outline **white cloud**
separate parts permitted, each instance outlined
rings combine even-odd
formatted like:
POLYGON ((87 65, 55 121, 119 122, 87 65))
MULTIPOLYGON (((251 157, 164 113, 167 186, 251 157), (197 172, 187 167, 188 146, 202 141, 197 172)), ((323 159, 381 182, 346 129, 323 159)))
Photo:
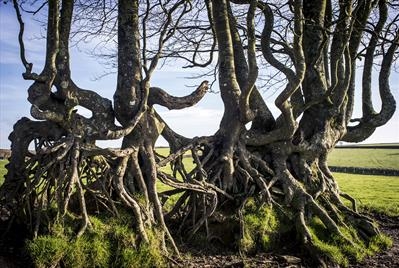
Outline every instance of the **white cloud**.
POLYGON ((194 106, 183 110, 161 111, 159 113, 160 115, 171 128, 178 133, 184 136, 189 137, 201 136, 214 134, 218 129, 223 113, 223 109, 206 108, 199 106, 194 106))
POLYGON ((222 118, 221 117, 223 114, 223 110, 219 109, 214 109, 206 108, 199 106, 192 106, 194 107, 189 107, 185 109, 181 110, 162 111, 160 114, 165 116, 171 119, 178 118, 184 118, 187 120, 188 118, 192 119, 193 118, 201 120, 213 118, 218 117, 222 118))

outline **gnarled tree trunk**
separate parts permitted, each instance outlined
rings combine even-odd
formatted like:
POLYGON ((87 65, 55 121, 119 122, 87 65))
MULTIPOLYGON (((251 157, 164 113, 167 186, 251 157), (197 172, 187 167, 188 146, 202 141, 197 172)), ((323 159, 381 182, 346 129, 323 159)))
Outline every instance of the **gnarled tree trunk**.
POLYGON ((26 69, 23 78, 34 81, 29 89, 29 101, 32 105, 31 114, 38 122, 24 118, 17 122, 10 136, 12 151, 5 182, 0 189, 1 220, 28 221, 33 237, 46 232, 45 224, 58 221, 69 213, 78 214, 81 226, 75 235, 80 236, 91 226, 90 215, 98 211, 117 218, 121 208, 131 211, 138 234, 138 242, 151 243, 148 232, 155 228, 160 231, 163 249, 166 253, 168 242, 178 256, 179 251, 174 239, 187 231, 189 238, 202 231, 209 241, 217 236, 215 225, 224 225, 232 233, 239 231, 235 248, 243 252, 259 248, 270 249, 275 233, 296 234, 291 242, 299 244, 318 261, 336 261, 322 243, 340 247, 341 254, 353 257, 356 251, 366 254, 367 248, 381 234, 373 220, 357 211, 355 199, 340 190, 327 164, 327 157, 339 140, 361 142, 390 119, 395 109, 395 102, 389 89, 389 73, 397 53, 399 34, 390 30, 398 21, 398 16, 390 20, 386 29, 389 4, 384 1, 293 1, 271 4, 256 0, 168 1, 132 1, 122 0, 117 2, 117 87, 112 101, 102 97, 93 91, 80 88, 73 82, 69 62, 69 44, 73 13, 78 4, 71 1, 48 1, 48 12, 46 63, 41 74, 32 73, 32 65, 25 60, 22 36, 23 24, 17 0, 14 4, 20 24, 21 59, 26 69), (206 66, 212 63, 212 54, 217 54, 218 82, 224 110, 219 129, 213 136, 186 138, 174 132, 154 109, 155 103, 171 109, 182 109, 196 104, 208 90, 208 82, 204 81, 192 94, 176 98, 160 88, 151 86, 151 78, 160 58, 177 56, 186 59, 194 66, 206 66), (281 114, 274 118, 255 84, 264 69, 276 69, 287 82, 274 101, 281 114), (365 61, 363 72, 363 117, 357 126, 348 126, 353 113, 356 60, 364 55, 365 61), (382 108, 378 114, 374 111, 371 99, 371 74, 377 47, 383 51, 379 80, 382 108), (194 47, 191 61, 183 55, 191 53, 187 47, 177 45, 175 38, 183 43, 187 35, 193 30, 204 38, 199 41, 186 41, 194 47), (157 155, 154 145, 160 135, 168 141, 171 150, 168 156, 157 155), (124 138, 120 149, 104 149, 96 146, 95 141, 124 138), (366 27, 374 8, 379 10, 378 20, 372 32, 366 27), (87 119, 75 111, 78 104, 92 111, 93 116, 87 119), (204 64, 197 63, 203 54, 202 46, 209 48, 211 58, 204 64), (163 208, 164 202, 174 194, 180 194, 170 210, 163 208), (158 194, 156 185, 160 182, 175 189, 158 194), (194 168, 189 170, 182 158, 189 151, 194 168), (172 175, 161 170, 167 164, 171 165, 172 175), (172 53, 165 53, 167 44, 177 49, 172 53), (210 31, 212 36, 212 44, 203 41, 210 31), (368 47, 361 45, 369 32, 368 47), (340 198, 348 199, 352 204, 348 207, 340 198), (281 228, 272 223, 277 217, 281 228), (285 26, 286 35, 277 31, 285 26), (200 26, 206 16, 207 27, 200 26), (161 22, 151 21, 161 15, 161 22), (257 216, 259 224, 249 219, 257 216), (95 202, 95 211, 88 205, 95 202), (33 142, 34 152, 28 151, 33 142))

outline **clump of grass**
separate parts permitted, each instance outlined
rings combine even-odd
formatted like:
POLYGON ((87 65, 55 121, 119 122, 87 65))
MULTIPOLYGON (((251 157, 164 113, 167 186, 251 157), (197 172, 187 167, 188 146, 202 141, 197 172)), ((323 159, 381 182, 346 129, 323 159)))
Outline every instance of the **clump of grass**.
POLYGON ((67 241, 61 237, 48 235, 44 236, 40 236, 34 240, 28 241, 26 247, 32 258, 37 268, 51 267, 57 264, 65 255, 69 246, 67 241))
POLYGON ((309 226, 309 230, 311 234, 313 247, 317 252, 331 261, 344 267, 347 267, 351 261, 361 262, 366 256, 374 255, 375 253, 392 246, 392 240, 386 236, 381 234, 371 238, 367 243, 359 238, 357 231, 352 227, 340 227, 340 230, 343 236, 331 235, 327 230, 322 222, 318 218, 314 217, 309 226))
POLYGON ((279 226, 280 226, 278 218, 275 212, 269 206, 265 205, 261 205, 259 206, 253 198, 250 198, 244 207, 243 212, 244 230, 243 237, 240 239, 239 244, 240 250, 244 252, 249 253, 256 251, 258 249, 265 251, 269 251, 273 249, 276 245, 278 239, 279 231, 279 226))
POLYGON ((166 266, 165 260, 160 253, 159 249, 150 243, 151 244, 145 244, 141 245, 139 249, 137 250, 131 248, 127 248, 123 249, 120 253, 120 263, 114 267, 162 267, 166 266))
POLYGON ((92 233, 92 234, 85 236, 80 237, 71 243, 65 256, 63 260, 67 267, 108 267, 111 260, 112 251, 110 241, 98 235, 99 234, 92 233))
POLYGON ((161 253, 161 247, 158 231, 147 230, 150 242, 148 243, 143 243, 139 246, 136 245, 137 238, 135 233, 132 232, 130 227, 126 224, 113 225, 114 227, 111 236, 113 243, 114 256, 113 257, 115 267, 158 267, 165 266, 165 261, 161 253))
POLYGON ((58 223, 53 225, 50 229, 50 234, 42 236, 32 240, 27 243, 27 250, 30 254, 36 267, 48 267, 55 266, 62 263, 66 267, 159 267, 165 265, 163 256, 161 252, 161 245, 159 239, 158 231, 148 230, 150 244, 142 243, 138 246, 137 237, 131 225, 133 221, 132 216, 126 213, 121 213, 121 217, 117 218, 109 217, 97 217, 91 216, 90 220, 93 226, 92 230, 86 231, 80 238, 75 238, 73 230, 76 230, 77 226, 70 226, 77 223, 69 219, 65 220, 63 224, 58 223))
POLYGON ((383 234, 380 234, 372 238, 368 245, 370 249, 374 252, 378 252, 389 248, 392 247, 393 243, 392 239, 387 236, 383 234))

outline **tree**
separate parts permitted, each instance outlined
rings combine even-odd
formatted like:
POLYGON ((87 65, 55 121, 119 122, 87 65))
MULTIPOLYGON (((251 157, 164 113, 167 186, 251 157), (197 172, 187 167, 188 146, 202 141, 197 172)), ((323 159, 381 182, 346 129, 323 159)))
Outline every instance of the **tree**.
MULTIPOLYGON (((24 56, 23 25, 18 2, 13 0, 20 27, 21 59, 26 69, 23 78, 34 81, 28 90, 32 116, 39 121, 24 118, 17 122, 10 136, 12 151, 5 182, 0 189, 3 218, 11 218, 18 221, 29 220, 33 237, 46 231, 41 225, 61 219, 68 213, 80 214, 81 227, 75 234, 80 237, 91 226, 89 201, 93 201, 110 217, 118 217, 121 208, 132 212, 139 237, 137 243, 150 242, 148 233, 153 227, 160 230, 164 251, 168 242, 178 256, 179 251, 170 230, 177 224, 179 231, 186 230, 191 236, 204 231, 208 239, 214 238, 212 227, 217 223, 230 225, 231 233, 239 229, 238 248, 244 252, 257 248, 270 249, 273 234, 295 234, 298 244, 319 262, 338 261, 320 243, 339 243, 344 256, 352 256, 357 251, 365 253, 367 247, 381 235, 373 219, 358 212, 355 199, 340 190, 327 164, 327 155, 339 141, 361 142, 392 117, 396 107, 389 85, 389 75, 398 53, 398 6, 385 0, 373 1, 277 1, 270 3, 255 0, 157 1, 122 0, 117 2, 93 1, 89 4, 76 1, 48 1, 46 62, 41 74, 32 73, 32 65, 24 56), (194 105, 208 91, 208 82, 204 80, 192 94, 175 98, 162 89, 151 85, 151 78, 160 59, 180 58, 187 61, 187 67, 207 67, 217 58, 217 74, 224 111, 218 132, 208 137, 186 138, 174 132, 154 110, 153 105, 158 104, 171 109, 180 109, 194 105), (96 34, 117 32, 117 87, 112 101, 102 97, 93 91, 80 88, 73 81, 69 64, 69 45, 73 23, 85 20, 84 10, 96 10, 101 29, 91 33, 96 34), (279 118, 274 118, 256 86, 264 71, 275 71, 286 84, 274 101, 281 112, 279 118), (355 74, 360 71, 362 76, 362 119, 352 119, 356 83, 355 74), (377 113, 373 108, 371 78, 378 59, 379 89, 382 102, 381 111, 377 113), (168 141, 171 151, 167 157, 157 155, 153 145, 160 134, 168 141), (121 149, 104 149, 96 146, 95 141, 124 138, 121 149), (172 209, 166 212, 162 207, 166 199, 175 194, 180 194, 172 209), (194 166, 193 170, 187 170, 182 156, 190 150, 194 166), (92 118, 86 118, 75 111, 78 104, 93 112, 92 118), (159 194, 156 188, 157 180, 175 189, 159 194), (251 213, 260 220, 259 230, 253 230, 254 223, 248 220, 251 213), (117 12, 117 27, 111 28, 112 22, 107 15, 117 12), (285 232, 270 223, 275 219, 287 227, 285 232), (164 172, 161 167, 171 164, 172 174, 164 172), (341 198, 348 199, 352 205, 346 207, 341 198), (73 208, 72 199, 76 199, 80 209, 73 208), (35 146, 35 154, 28 150, 33 141, 35 146), (56 214, 48 213, 55 206, 56 214), (359 122, 354 126, 348 125, 353 121, 359 122)), ((86 24, 81 24, 76 33, 84 32, 86 24)))

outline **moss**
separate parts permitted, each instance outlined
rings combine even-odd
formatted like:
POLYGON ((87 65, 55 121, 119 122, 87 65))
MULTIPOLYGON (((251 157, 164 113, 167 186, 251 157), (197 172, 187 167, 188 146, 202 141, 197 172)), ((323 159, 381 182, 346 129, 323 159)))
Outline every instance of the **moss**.
POLYGON ((7 174, 7 168, 6 170, 5 166, 8 162, 8 160, 0 160, 0 186, 2 185, 5 179, 5 175, 7 174))
POLYGON ((111 248, 110 241, 98 235, 87 241, 90 247, 87 254, 87 258, 90 264, 92 264, 88 266, 95 267, 107 267, 109 266, 110 258, 112 254, 111 248))
MULTIPOLYGON (((103 236, 106 235, 107 231, 108 233, 112 227, 112 225, 108 224, 106 219, 102 219, 97 217, 91 216, 90 217, 90 221, 94 230, 96 234, 103 236)), ((119 225, 118 222, 117 225, 119 225)))
POLYGON ((247 202, 243 209, 244 231, 243 237, 239 241, 240 250, 247 253, 252 252, 258 249, 265 251, 270 251, 276 246, 279 234, 279 221, 276 213, 269 206, 263 205, 258 205, 254 199, 250 198, 247 202))
POLYGON ((149 244, 142 243, 138 248, 135 243, 136 237, 131 232, 127 231, 126 226, 119 226, 113 230, 115 230, 114 234, 114 267, 162 267, 166 266, 164 258, 161 252, 161 242, 159 238, 160 237, 158 231, 147 230, 150 242, 149 244))
POLYGON ((253 234, 252 234, 246 230, 245 230, 242 238, 241 239, 239 244, 240 250, 247 253, 252 251, 255 249, 256 245, 255 241, 254 240, 253 234))

